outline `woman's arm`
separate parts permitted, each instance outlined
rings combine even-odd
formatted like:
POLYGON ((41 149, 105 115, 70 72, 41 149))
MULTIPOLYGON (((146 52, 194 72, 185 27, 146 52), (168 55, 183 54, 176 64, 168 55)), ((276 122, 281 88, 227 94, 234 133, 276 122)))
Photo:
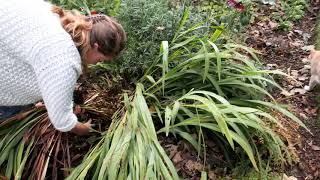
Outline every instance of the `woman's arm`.
POLYGON ((91 128, 92 124, 91 126, 91 120, 87 121, 89 122, 84 123, 78 122, 75 126, 71 131, 72 132, 78 135, 86 135, 90 133, 91 128))
POLYGON ((83 134, 85 132, 89 132, 88 126, 79 122, 76 116, 73 112, 73 93, 76 82, 81 72, 81 60, 77 49, 71 39, 67 37, 64 39, 48 39, 49 43, 45 44, 32 64, 36 74, 38 83, 44 103, 47 109, 49 116, 51 122, 56 129, 60 131, 65 132, 72 130, 76 133, 83 134))

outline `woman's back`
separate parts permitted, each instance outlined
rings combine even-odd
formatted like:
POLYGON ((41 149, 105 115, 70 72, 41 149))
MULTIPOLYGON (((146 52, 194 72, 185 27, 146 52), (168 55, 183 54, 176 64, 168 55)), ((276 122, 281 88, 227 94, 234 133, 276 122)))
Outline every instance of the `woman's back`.
POLYGON ((74 127, 77 122, 77 118, 73 113, 73 92, 75 84, 81 72, 81 60, 80 55, 71 37, 63 28, 60 23, 59 17, 51 12, 51 5, 41 0, 12 0, 8 1, 0 0, 0 97, 0 106, 10 106, 31 104, 42 99, 48 109, 49 117, 55 128, 61 131, 69 131, 74 127))
MULTIPOLYGON (((78 70, 80 75, 81 64, 78 52, 69 34, 61 27, 59 18, 51 12, 51 5, 41 0, 15 0, 5 1, 1 0, 0 3, 0 82, 0 105, 18 105, 29 104, 42 99, 42 96, 36 73, 41 74, 41 68, 51 67, 57 66, 51 70, 59 71, 59 69, 72 69, 74 65, 78 70), (62 60, 54 56, 68 56, 71 58, 62 60)), ((48 72, 45 78, 58 78, 54 73, 48 72), (54 77, 49 76, 54 75, 54 77)), ((54 87, 46 87, 49 89, 54 87)))

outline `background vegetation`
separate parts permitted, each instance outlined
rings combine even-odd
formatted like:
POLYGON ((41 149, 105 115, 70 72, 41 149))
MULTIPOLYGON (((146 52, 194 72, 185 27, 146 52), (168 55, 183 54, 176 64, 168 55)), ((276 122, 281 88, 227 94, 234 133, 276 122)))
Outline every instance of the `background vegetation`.
MULTIPOLYGON (((102 102, 107 100, 100 94, 113 92, 121 97, 117 110, 107 117, 103 109, 88 98, 81 106, 89 111, 98 113, 99 125, 104 126, 93 137, 89 152, 80 152, 86 155, 77 163, 72 165, 69 145, 76 142, 69 142, 70 137, 53 129, 48 120, 45 110, 31 110, 23 121, 8 120, 0 124, 0 173, 9 178, 22 179, 27 176, 41 179, 48 177, 56 179, 61 172, 69 179, 178 179, 181 174, 175 167, 165 149, 159 141, 159 138, 170 138, 187 142, 198 155, 198 159, 204 166, 195 176, 205 179, 208 172, 219 165, 206 162, 210 158, 208 142, 213 142, 218 148, 229 174, 237 177, 252 174, 262 177, 268 177, 270 169, 280 169, 295 161, 286 144, 287 138, 279 135, 279 131, 285 132, 286 128, 278 119, 286 115, 293 122, 305 127, 299 119, 275 101, 270 92, 274 89, 284 90, 274 81, 273 76, 286 76, 283 72, 266 70, 259 61, 258 52, 239 43, 242 32, 254 17, 255 8, 262 2, 241 1, 242 6, 231 4, 231 1, 202 2, 196 1, 191 2, 159 0, 124 0, 77 1, 53 0, 51 1, 68 9, 80 9, 85 14, 89 14, 92 10, 114 16, 123 24, 128 36, 128 46, 122 57, 115 63, 98 64, 92 68, 93 81, 99 81, 99 87, 93 87, 102 102), (131 89, 126 91, 114 90, 113 85, 119 83, 119 79, 127 82, 123 89, 131 89), (112 119, 112 123, 106 123, 107 119, 112 119)), ((280 6, 288 12, 286 17, 278 18, 276 13, 274 17, 279 22, 298 20, 303 14, 306 1, 283 1, 280 6)))

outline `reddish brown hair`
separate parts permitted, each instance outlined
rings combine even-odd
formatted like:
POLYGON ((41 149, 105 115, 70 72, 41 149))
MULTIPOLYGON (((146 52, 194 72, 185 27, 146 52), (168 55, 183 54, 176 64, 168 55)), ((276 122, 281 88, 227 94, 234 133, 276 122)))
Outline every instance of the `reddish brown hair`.
POLYGON ((93 23, 92 28, 90 34, 90 44, 93 48, 94 43, 97 43, 99 46, 99 51, 105 55, 109 55, 118 56, 125 47, 126 39, 126 35, 124 31, 122 26, 114 19, 105 15, 93 15, 95 16, 90 16, 86 18, 93 23))
MULTIPOLYGON (((124 30, 122 26, 114 19, 105 15, 84 16, 80 12, 76 11, 68 11, 61 8, 62 7, 54 6, 53 5, 52 12, 58 14, 60 18, 61 23, 64 29, 70 34, 80 53, 83 60, 86 59, 87 52, 96 42, 99 46, 99 51, 105 55, 118 56, 125 47, 126 39, 126 35, 124 30)), ((87 69, 87 65, 83 63, 84 68, 87 69)))

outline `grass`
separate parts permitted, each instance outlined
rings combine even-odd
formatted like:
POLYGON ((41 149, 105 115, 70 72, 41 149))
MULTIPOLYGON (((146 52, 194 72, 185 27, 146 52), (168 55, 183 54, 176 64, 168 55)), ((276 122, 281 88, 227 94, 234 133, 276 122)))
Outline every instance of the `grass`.
POLYGON ((125 96, 126 111, 121 117, 121 112, 119 112, 114 116, 112 125, 109 128, 105 136, 93 149, 79 166, 74 169, 68 179, 84 179, 89 176, 93 179, 102 179, 105 177, 109 179, 163 179, 179 179, 176 171, 171 161, 158 141, 152 118, 147 105, 142 94, 142 85, 137 85, 136 93, 133 100, 129 102, 129 98, 125 96))

